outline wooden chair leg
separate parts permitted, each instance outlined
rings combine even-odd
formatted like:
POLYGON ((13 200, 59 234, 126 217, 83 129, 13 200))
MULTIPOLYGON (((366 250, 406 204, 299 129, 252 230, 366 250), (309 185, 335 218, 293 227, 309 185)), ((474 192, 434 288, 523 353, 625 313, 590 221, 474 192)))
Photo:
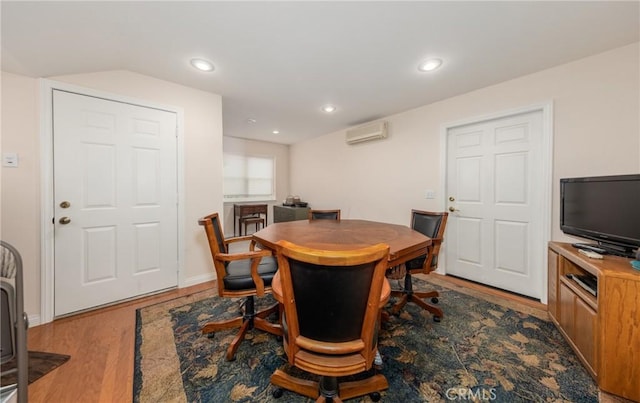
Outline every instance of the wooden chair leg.
POLYGON ((434 319, 435 321, 439 321, 443 316, 443 311, 439 308, 430 304, 426 303, 426 302, 415 295, 411 295, 410 297, 410 301, 416 304, 421 307, 421 308, 430 312, 434 315, 434 319))
POLYGON ((255 314, 256 317, 265 318, 277 312, 279 312, 279 303, 276 303, 269 307, 264 309, 265 310, 260 311, 255 314))
POLYGON ((283 331, 281 325, 272 323, 262 318, 255 317, 254 320, 254 327, 256 328, 278 336, 283 336, 283 331))
POLYGON ((414 292, 413 294, 419 298, 423 299, 432 298, 437 298, 439 297, 439 293, 436 291, 430 291, 426 292, 414 292))
POLYGON ((279 325, 280 321, 278 319, 278 323, 273 323, 266 320, 265 318, 276 313, 279 313, 279 302, 263 310, 256 313, 254 320, 254 327, 261 330, 268 332, 277 336, 283 336, 283 330, 280 324, 279 325))
POLYGON ((244 339, 246 333, 249 329, 251 321, 244 321, 241 326, 239 331, 236 336, 230 344, 227 350, 226 359, 228 361, 233 361, 235 358, 235 354, 240 345, 241 341, 244 339))
POLYGON ((343 382, 339 384, 339 392, 340 398, 345 400, 388 389, 389 385, 387 380, 382 374, 378 374, 371 377, 359 381, 343 382))
MULTIPOLYGON (((310 398, 317 398, 316 402, 323 402, 327 399, 320 394, 320 382, 303 379, 290 375, 283 371, 278 369, 271 375, 270 383, 276 386, 310 398)), ((388 389, 389 385, 384 375, 377 374, 373 376, 362 380, 339 383, 338 387, 339 391, 339 396, 333 397, 333 402, 338 402, 360 396, 388 389)))
POLYGON ((396 304, 395 303, 391 309, 391 313, 395 315, 399 313, 403 308, 405 306, 409 299, 409 294, 405 292, 400 292, 392 291, 392 296, 401 296, 401 298, 396 304), (398 294, 394 295, 394 293, 398 294))
POLYGON ((407 273, 405 277, 405 285, 403 289, 390 292, 392 297, 401 297, 399 301, 391 307, 391 314, 398 314, 408 302, 412 302, 424 309, 430 312, 434 315, 434 321, 439 322, 443 315, 443 310, 424 301, 424 299, 431 298, 435 298, 439 297, 439 293, 436 291, 420 292, 414 292, 413 290, 411 274, 407 273))
POLYGON ((289 390, 298 394, 314 399, 319 398, 319 383, 314 381, 298 378, 290 375, 283 371, 278 369, 272 375, 270 381, 272 384, 284 389, 289 390))
POLYGON ((239 328, 238 332, 228 347, 226 357, 227 361, 231 361, 235 359, 235 354, 241 343, 244 339, 247 332, 253 328, 268 332, 277 336, 282 336, 283 332, 280 324, 267 321, 265 318, 279 311, 279 304, 275 304, 263 310, 256 313, 253 312, 253 301, 250 301, 248 311, 245 315, 233 319, 217 322, 210 322, 205 324, 201 329, 203 334, 210 334, 217 331, 230 329, 239 328))
POLYGON ((243 321, 242 317, 232 319, 218 322, 209 322, 204 325, 201 329, 202 333, 206 334, 222 330, 224 330, 241 327, 243 321))

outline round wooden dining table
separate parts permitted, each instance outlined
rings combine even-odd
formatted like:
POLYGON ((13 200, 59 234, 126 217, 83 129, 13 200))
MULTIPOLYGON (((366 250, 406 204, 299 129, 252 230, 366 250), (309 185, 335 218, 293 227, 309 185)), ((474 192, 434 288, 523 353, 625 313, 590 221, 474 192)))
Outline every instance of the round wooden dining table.
POLYGON ((253 234, 254 240, 268 249, 276 250, 276 243, 281 240, 286 240, 301 246, 318 249, 329 250, 345 250, 361 248, 379 243, 386 243, 390 248, 388 267, 393 267, 419 256, 426 254, 427 248, 431 243, 430 238, 406 226, 372 221, 351 219, 343 219, 341 220, 304 220, 275 223, 269 225, 253 234))

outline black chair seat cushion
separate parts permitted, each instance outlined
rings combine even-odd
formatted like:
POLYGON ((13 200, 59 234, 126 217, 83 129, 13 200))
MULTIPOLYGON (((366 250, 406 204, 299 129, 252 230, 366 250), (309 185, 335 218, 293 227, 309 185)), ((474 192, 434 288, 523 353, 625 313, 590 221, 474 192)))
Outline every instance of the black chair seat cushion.
MULTIPOLYGON (((425 259, 426 259, 426 255, 423 255, 408 261, 405 264, 407 270, 415 270, 420 269, 423 267, 425 259)), ((437 256, 434 256, 433 260, 432 261, 431 267, 436 267, 437 265, 437 256)))
MULTIPOLYGON (((256 287, 251 276, 251 262, 250 258, 245 260, 231 261, 226 267, 227 274, 223 280, 226 289, 233 290, 238 290, 251 289, 256 287)), ((277 265, 277 260, 272 256, 262 258, 258 267, 258 272, 263 280, 265 286, 271 285, 272 280, 278 268, 277 265)))

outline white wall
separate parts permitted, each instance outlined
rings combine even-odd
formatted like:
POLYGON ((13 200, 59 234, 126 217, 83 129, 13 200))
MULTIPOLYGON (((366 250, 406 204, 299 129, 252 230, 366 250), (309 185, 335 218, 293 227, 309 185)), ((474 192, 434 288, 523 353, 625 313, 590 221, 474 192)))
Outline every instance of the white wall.
POLYGON ((341 208, 343 218, 361 218, 408 225, 411 209, 440 210, 445 208, 445 195, 439 193, 443 176, 441 169, 441 130, 443 125, 478 116, 484 116, 553 100, 554 130, 552 240, 567 240, 559 228, 559 205, 558 190, 560 177, 640 173, 640 83, 639 42, 601 54, 458 96, 385 118, 389 122, 390 134, 389 139, 350 146, 344 143, 344 130, 290 146, 291 192, 298 194, 315 208, 341 208), (423 197, 426 188, 438 191, 436 200, 428 200, 423 197))
POLYGON ((40 311, 40 189, 38 97, 38 83, 35 79, 2 72, 1 79, 2 104, 1 115, 1 152, 14 152, 18 154, 20 164, 15 168, 0 168, 2 178, 0 196, 1 202, 0 223, 0 238, 16 247, 21 253, 24 269, 25 311, 30 315, 38 316, 40 311))
MULTIPOLYGON (((266 156, 271 156, 275 157, 276 171, 276 197, 275 201, 265 201, 269 206, 268 219, 268 223, 273 223, 273 210, 272 206, 275 204, 281 204, 288 194, 289 184, 289 146, 287 145, 259 141, 255 141, 228 137, 224 137, 223 142, 223 151, 241 155, 266 156)), ((233 235, 233 203, 225 203, 223 214, 225 236, 229 237, 233 235)), ((263 202, 257 202, 249 204, 263 204, 263 202)), ((250 233, 254 230, 251 227, 248 229, 250 233)))
MULTIPOLYGON (((183 274, 186 284, 191 284, 215 277, 211 265, 211 258, 204 233, 197 223, 198 218, 212 211, 222 211, 222 119, 221 96, 126 71, 109 71, 96 73, 53 77, 49 79, 73 84, 100 91, 182 108, 184 112, 184 177, 185 193, 184 218, 185 250, 183 274)), ((38 80, 2 72, 2 140, 3 150, 20 153, 20 168, 2 168, 2 238, 16 245, 25 258, 26 268, 25 295, 25 309, 31 317, 40 313, 40 220, 40 167, 38 163, 40 153, 38 112, 40 95, 38 80)))

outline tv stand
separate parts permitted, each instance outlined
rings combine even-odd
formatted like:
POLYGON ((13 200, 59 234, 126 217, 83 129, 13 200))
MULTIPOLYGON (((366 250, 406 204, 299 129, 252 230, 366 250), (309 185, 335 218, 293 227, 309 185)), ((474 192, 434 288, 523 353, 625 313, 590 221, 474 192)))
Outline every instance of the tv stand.
POLYGON ((576 353, 601 390, 635 401, 640 401, 640 364, 640 322, 638 318, 640 311, 640 273, 632 268, 627 258, 606 255, 601 259, 591 259, 581 254, 570 243, 550 242, 548 250, 548 311, 551 319, 576 353), (589 278, 594 275, 597 280, 597 295, 593 295, 577 282, 576 278, 589 278))

